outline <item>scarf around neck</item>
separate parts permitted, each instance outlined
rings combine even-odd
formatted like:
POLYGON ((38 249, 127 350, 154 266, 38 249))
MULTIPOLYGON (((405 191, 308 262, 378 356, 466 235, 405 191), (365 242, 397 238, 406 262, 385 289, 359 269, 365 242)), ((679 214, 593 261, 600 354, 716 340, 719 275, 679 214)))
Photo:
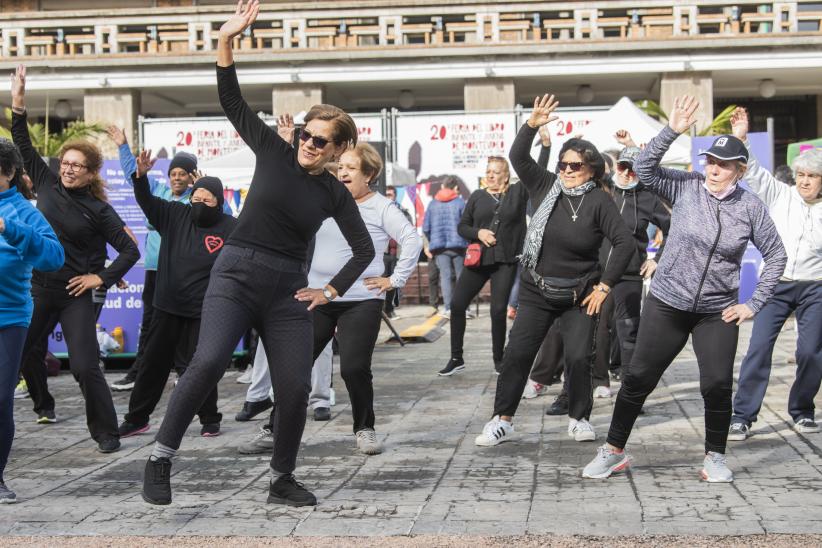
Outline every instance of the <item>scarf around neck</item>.
POLYGON ((558 176, 533 216, 527 230, 523 251, 519 261, 526 268, 535 268, 538 261, 542 246, 545 227, 551 215, 557 200, 561 192, 567 196, 580 196, 592 190, 596 185, 592 180, 573 188, 567 189, 558 176))

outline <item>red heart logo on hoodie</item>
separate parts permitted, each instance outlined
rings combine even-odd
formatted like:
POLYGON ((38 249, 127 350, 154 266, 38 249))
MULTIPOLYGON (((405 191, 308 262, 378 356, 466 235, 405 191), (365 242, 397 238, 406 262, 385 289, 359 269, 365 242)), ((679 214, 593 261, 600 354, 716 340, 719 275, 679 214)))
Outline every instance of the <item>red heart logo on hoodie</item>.
POLYGON ((224 240, 217 236, 210 235, 205 237, 204 243, 206 248, 211 255, 222 248, 224 244, 224 240))

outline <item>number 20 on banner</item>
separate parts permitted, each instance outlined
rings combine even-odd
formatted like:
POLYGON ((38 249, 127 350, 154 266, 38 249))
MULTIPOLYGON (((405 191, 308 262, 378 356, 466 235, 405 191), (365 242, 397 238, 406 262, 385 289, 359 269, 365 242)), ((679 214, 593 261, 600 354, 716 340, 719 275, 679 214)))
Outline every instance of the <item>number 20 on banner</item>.
POLYGON ((433 141, 441 140, 445 140, 447 133, 446 126, 433 124, 430 129, 431 133, 430 140, 433 141))

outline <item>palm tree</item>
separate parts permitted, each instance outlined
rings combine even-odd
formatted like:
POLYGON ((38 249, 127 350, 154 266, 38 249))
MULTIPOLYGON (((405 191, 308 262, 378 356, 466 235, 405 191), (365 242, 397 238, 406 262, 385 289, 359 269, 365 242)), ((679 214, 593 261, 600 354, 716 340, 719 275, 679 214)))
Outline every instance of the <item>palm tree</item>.
MULTIPOLYGON (((66 142, 76 139, 94 138, 104 133, 105 129, 102 124, 79 121, 68 122, 68 126, 58 133, 47 132, 46 124, 38 123, 28 123, 29 134, 34 147, 43 157, 53 157, 57 155, 60 149, 66 142)), ((0 126, 0 137, 11 139, 10 127, 12 116, 11 109, 5 108, 7 126, 0 126)))
MULTIPOLYGON (((697 134, 703 136, 730 134, 732 130, 731 131, 730 118, 737 105, 730 105, 715 117, 708 126, 697 134)), ((655 118, 661 122, 665 122, 669 119, 667 115, 657 102, 648 99, 635 102, 637 107, 650 116, 655 118)))

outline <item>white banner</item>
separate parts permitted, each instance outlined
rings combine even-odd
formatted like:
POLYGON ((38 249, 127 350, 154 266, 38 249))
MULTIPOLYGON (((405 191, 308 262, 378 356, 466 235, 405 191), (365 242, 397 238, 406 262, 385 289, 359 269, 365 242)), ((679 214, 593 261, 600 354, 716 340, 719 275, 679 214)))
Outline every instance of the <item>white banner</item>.
MULTIPOLYGON (((601 119, 608 113, 607 109, 594 110, 574 109, 558 110, 555 114, 560 118, 548 124, 552 147, 548 165, 549 171, 554 171, 558 160, 558 154, 563 144, 569 139, 583 134, 587 126, 601 119)), ((531 108, 524 108, 521 115, 520 125, 526 122, 531 112, 531 108)), ((532 156, 537 159, 540 151, 539 138, 537 138, 532 149, 532 156)))

